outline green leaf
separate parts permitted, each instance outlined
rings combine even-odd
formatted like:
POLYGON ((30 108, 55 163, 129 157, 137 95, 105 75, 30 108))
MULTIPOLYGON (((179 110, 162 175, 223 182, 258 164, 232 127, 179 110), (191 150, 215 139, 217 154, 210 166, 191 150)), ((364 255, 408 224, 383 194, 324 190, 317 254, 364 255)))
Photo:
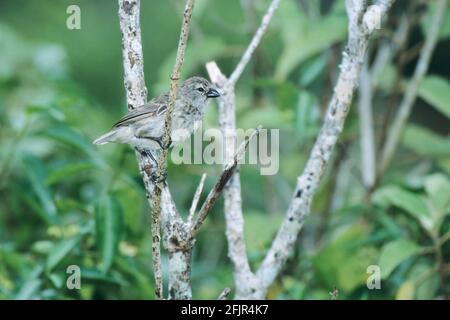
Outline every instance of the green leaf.
POLYGON ((121 234, 123 222, 122 213, 119 203, 115 199, 110 196, 102 196, 99 201, 96 208, 95 218, 96 228, 96 236, 98 245, 100 249, 101 259, 100 270, 106 273, 110 267, 117 252, 121 234))
POLYGON ((245 238, 248 245, 248 251, 263 251, 267 246, 270 241, 278 229, 280 225, 283 218, 281 215, 271 215, 255 212, 250 211, 245 213, 245 238), (261 232, 262 229, 265 232, 261 232))
POLYGON ((238 123, 240 128, 253 128, 260 124, 264 128, 290 129, 291 122, 294 116, 292 110, 283 111, 277 108, 273 107, 263 107, 265 108, 260 108, 249 110, 240 114, 238 118, 238 123))
POLYGON ((420 97, 443 114, 449 118, 450 118, 450 83, 445 79, 441 77, 435 76, 428 76, 423 79, 419 87, 418 93, 420 97))
POLYGON ((307 91, 301 91, 298 96, 297 110, 296 115, 296 130, 300 141, 304 142, 309 138, 317 133, 318 128, 318 124, 319 114, 317 97, 313 95, 307 91))
POLYGON ((400 263, 409 258, 419 253, 420 253, 421 249, 418 245, 411 241, 406 239, 401 239, 389 243, 383 246, 380 256, 378 264, 381 270, 381 277, 384 279, 388 278, 392 272, 400 263))
POLYGON ((377 255, 376 249, 372 246, 362 245, 368 236, 368 231, 366 227, 362 225, 355 225, 342 230, 323 247, 312 259, 313 264, 319 278, 330 288, 336 287, 345 292, 350 292, 359 286, 365 284, 367 280, 367 267, 375 263, 377 255))
POLYGON ((374 194, 373 199, 374 203, 383 206, 389 205, 393 205, 402 209, 406 211, 420 222, 426 229, 430 230, 433 224, 432 219, 428 211, 425 199, 422 195, 412 193, 401 188, 397 186, 391 185, 392 186, 387 186, 380 189, 374 194))
POLYGON ((276 66, 275 74, 275 78, 279 80, 283 80, 301 63, 312 56, 322 51, 334 43, 344 39, 347 31, 347 20, 343 12, 337 12, 334 10, 329 14, 318 21, 310 21, 296 5, 293 1, 281 1, 279 10, 280 12, 279 16, 283 17, 280 22, 282 31, 281 33, 284 46, 280 57, 276 66))
POLYGON ((81 268, 80 272, 81 274, 82 279, 88 280, 92 280, 102 282, 118 285, 122 286, 126 286, 127 282, 117 273, 111 274, 113 275, 106 274, 101 270, 93 268, 81 268))
POLYGON ((391 92, 395 82, 397 73, 396 68, 393 64, 388 64, 382 71, 379 76, 375 79, 374 80, 383 90, 391 92))
POLYGON ((14 299, 19 300, 25 300, 36 299, 39 293, 39 289, 43 283, 42 282, 41 277, 43 270, 43 265, 39 264, 33 267, 26 276, 26 278, 21 286, 14 299))
POLYGON ((72 162, 74 163, 69 163, 62 166, 63 167, 53 169, 46 179, 46 184, 49 185, 62 181, 66 179, 70 176, 85 172, 95 167, 93 163, 87 162, 72 162))
POLYGON ((408 277, 411 281, 416 282, 420 280, 417 285, 416 292, 416 299, 423 300, 429 300, 435 298, 438 293, 439 287, 441 282, 439 273, 434 272, 434 266, 427 262, 426 261, 415 263, 408 275, 408 277))
POLYGON ((54 202, 50 191, 44 183, 46 174, 46 170, 42 162, 36 157, 29 155, 23 159, 23 166, 26 173, 30 181, 31 187, 38 198, 42 208, 41 212, 45 218, 49 223, 56 223, 58 216, 57 210, 56 206, 54 202))
POLYGON ((72 128, 68 127, 61 126, 57 126, 46 129, 40 133, 43 135, 50 138, 68 147, 73 148, 77 150, 82 152, 88 156, 94 161, 96 165, 100 166, 104 166, 104 161, 101 159, 91 143, 85 138, 72 128))
POLYGON ((297 103, 299 90, 296 85, 290 82, 286 81, 284 82, 280 82, 276 87, 277 107, 281 109, 282 110, 292 109, 293 106, 297 103))
POLYGON ((39 240, 41 241, 36 241, 32 246, 31 248, 33 252, 41 254, 47 255, 50 253, 54 246, 54 244, 52 241, 44 240, 39 240))
POLYGON ((450 157, 450 139, 439 135, 429 130, 419 126, 412 125, 408 125, 405 130, 402 141, 405 146, 414 151, 420 155, 435 157, 450 157))
POLYGON ((65 282, 65 274, 64 277, 61 273, 55 274, 57 273, 53 273, 49 275, 49 278, 52 283, 56 288, 61 289, 65 282))
POLYGON ((47 258, 46 263, 46 272, 48 273, 56 267, 79 243, 82 237, 80 236, 73 237, 75 238, 61 240, 58 244, 56 244, 50 254, 47 258))
MULTIPOLYGON (((433 1, 435 2, 429 4, 429 9, 428 9, 425 17, 421 22, 422 30, 424 34, 427 34, 430 27, 433 22, 433 18, 434 18, 437 7, 437 1, 433 1)), ((439 30, 440 39, 443 40, 449 37, 450 37, 450 8, 447 8, 446 17, 444 17, 443 23, 439 30)))
POLYGON ((29 300, 33 298, 42 284, 42 281, 38 279, 32 279, 27 281, 26 281, 24 285, 20 288, 20 291, 16 294, 15 299, 16 300, 29 300))
POLYGON ((447 209, 450 203, 450 182, 448 178, 444 175, 439 173, 437 173, 426 177, 425 182, 425 189, 435 208, 444 210, 447 209))
POLYGON ((319 55, 319 56, 305 63, 304 64, 301 69, 301 72, 299 81, 302 86, 305 87, 309 85, 322 74, 323 74, 324 68, 325 70, 327 60, 325 55, 319 55))
POLYGON ((415 293, 415 286, 413 282, 411 281, 406 281, 401 285, 396 294, 395 300, 410 300, 414 299, 415 293))

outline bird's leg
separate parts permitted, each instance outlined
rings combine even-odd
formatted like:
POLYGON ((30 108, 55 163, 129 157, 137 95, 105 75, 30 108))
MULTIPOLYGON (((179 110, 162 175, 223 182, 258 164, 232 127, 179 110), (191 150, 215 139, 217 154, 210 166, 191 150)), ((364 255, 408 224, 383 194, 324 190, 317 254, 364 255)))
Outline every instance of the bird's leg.
POLYGON ((144 170, 145 172, 150 178, 155 185, 158 185, 162 183, 165 183, 167 177, 167 173, 165 172, 163 173, 161 177, 160 178, 157 172, 158 172, 158 163, 152 153, 145 149, 141 149, 138 151, 142 154, 141 155, 145 157, 150 158, 153 163, 153 165, 146 163, 144 166, 144 170), (152 168, 156 168, 153 171, 152 168))
POLYGON ((152 168, 157 168, 157 162, 152 153, 145 149, 138 149, 138 150, 141 155, 142 156, 147 159, 150 159, 152 163, 146 162, 144 165, 144 172, 148 175, 146 176, 152 177, 154 173, 154 169, 153 171, 152 168))
POLYGON ((167 176, 167 172, 163 172, 161 176, 158 175, 156 171, 152 172, 151 177, 153 183, 158 186, 162 183, 165 184, 166 182, 167 176))
POLYGON ((154 138, 157 143, 158 143, 161 148, 161 149, 166 150, 170 148, 172 144, 172 140, 170 134, 169 136, 169 140, 167 144, 164 144, 163 139, 163 137, 161 136, 157 138, 154 138))
POLYGON ((151 137, 147 136, 147 137, 140 136, 136 136, 136 138, 141 139, 145 139, 152 140, 156 142, 157 142, 161 149, 165 150, 169 149, 172 144, 172 140, 170 136, 169 135, 169 140, 167 144, 164 144, 163 142, 163 138, 162 136, 156 137, 151 137))

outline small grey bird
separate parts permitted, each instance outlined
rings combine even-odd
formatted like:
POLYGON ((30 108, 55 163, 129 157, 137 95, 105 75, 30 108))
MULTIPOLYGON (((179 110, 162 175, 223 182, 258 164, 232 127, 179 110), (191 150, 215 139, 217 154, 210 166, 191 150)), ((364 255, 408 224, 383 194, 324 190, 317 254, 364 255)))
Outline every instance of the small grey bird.
POLYGON ((137 148, 140 152, 149 155, 155 163, 154 155, 162 148, 166 148, 173 144, 181 143, 195 131, 202 120, 210 98, 220 97, 220 93, 212 87, 208 80, 201 77, 191 77, 184 82, 179 88, 172 116, 172 123, 170 139, 171 143, 167 146, 163 146, 162 139, 165 117, 170 93, 166 92, 153 99, 146 104, 130 112, 118 121, 111 130, 94 141, 93 144, 102 145, 110 142, 119 143, 125 143, 137 148))

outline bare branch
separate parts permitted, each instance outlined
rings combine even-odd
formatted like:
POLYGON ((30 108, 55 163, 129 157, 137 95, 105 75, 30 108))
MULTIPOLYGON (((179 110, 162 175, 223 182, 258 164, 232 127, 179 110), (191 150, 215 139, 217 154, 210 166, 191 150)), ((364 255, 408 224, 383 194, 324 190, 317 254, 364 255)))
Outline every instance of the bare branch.
POLYGON ((398 26, 390 41, 386 41, 380 45, 377 51, 371 70, 369 70, 369 64, 366 58, 361 74, 360 81, 358 106, 360 119, 360 141, 361 163, 362 181, 369 194, 374 188, 377 182, 376 155, 375 139, 374 134, 373 111, 372 101, 374 93, 379 84, 382 73, 395 54, 405 46, 407 40, 411 24, 407 12, 401 18, 398 26))
POLYGON ((187 222, 188 224, 192 224, 193 217, 194 217, 201 194, 203 190, 204 184, 207 174, 205 173, 203 173, 199 184, 194 195, 191 206, 189 212, 187 222))
MULTIPOLYGON (((171 81, 167 111, 165 117, 164 129, 162 141, 164 145, 168 145, 170 140, 170 135, 172 123, 172 115, 175 103, 178 86, 178 81, 180 77, 181 68, 184 61, 185 48, 186 48, 193 8, 195 0, 187 0, 184 12, 184 16, 182 24, 176 59, 172 74, 171 75, 171 81)), ((160 250, 160 227, 161 205, 161 199, 162 187, 158 186, 154 190, 152 217, 152 230, 154 243, 153 248, 155 255, 155 250, 160 250)), ((158 180, 164 180, 161 178, 165 175, 166 169, 167 149, 163 149, 158 160, 157 171, 158 180)), ((159 294, 157 297, 162 298, 162 285, 159 294)), ((155 268, 160 269, 160 265, 155 268)), ((173 277, 178 275, 172 274, 173 277)))
MULTIPOLYGON (((248 260, 244 238, 244 220, 242 211, 241 187, 240 182, 239 167, 237 169, 224 189, 224 209, 226 224, 226 233, 228 245, 228 254, 234 266, 235 281, 236 289, 236 299, 255 298, 262 298, 258 296, 253 296, 259 286, 258 280, 251 270, 248 260)), ((233 143, 236 139, 235 98, 235 84, 250 60, 256 48, 259 44, 279 3, 279 0, 273 0, 262 20, 261 24, 237 66, 228 80, 222 73, 215 62, 209 62, 206 66, 211 81, 219 88, 221 88, 222 95, 219 99, 219 125, 226 142, 225 146, 226 150, 225 155, 233 155, 233 143)), ((225 163, 229 163, 232 159, 226 159, 225 163)))
POLYGON ((191 230, 192 238, 194 238, 207 216, 210 210, 213 206, 218 198, 221 194, 225 186, 228 182, 233 174, 239 162, 243 157, 248 146, 250 142, 260 131, 261 127, 259 127, 248 137, 246 137, 245 141, 240 145, 234 156, 232 161, 226 164, 224 169, 216 184, 210 192, 207 197, 200 210, 194 225, 193 225, 191 230))
POLYGON ((230 288, 225 288, 218 297, 217 300, 226 300, 229 295, 231 291, 230 288))
MULTIPOLYGON (((370 35, 373 30, 364 24, 366 15, 371 15, 376 8, 370 7, 373 9, 364 13, 364 1, 348 0, 346 4, 349 18, 349 37, 346 52, 343 53, 343 58, 337 83, 325 117, 323 126, 315 143, 303 173, 298 179, 295 190, 284 220, 270 249, 256 274, 261 282, 262 290, 264 295, 267 290, 279 273, 292 249, 296 239, 310 210, 310 205, 325 171, 327 164, 331 158, 333 149, 344 126, 345 120, 349 111, 354 91, 357 86, 359 74, 366 54, 370 35)), ((382 6, 378 10, 385 13, 393 1, 383 1, 382 6)))
POLYGON ((385 68, 392 59, 395 54, 404 47, 406 43, 411 25, 410 19, 406 13, 401 18, 398 26, 393 36, 391 41, 385 43, 380 46, 375 57, 371 70, 372 87, 374 88, 378 87, 381 76, 385 68))
POLYGON ((130 111, 143 105, 147 102, 147 91, 144 78, 144 63, 141 40, 140 19, 139 21, 140 11, 140 0, 119 0, 119 9, 118 13, 120 22, 120 27, 122 34, 123 61, 124 71, 124 82, 126 91, 128 108, 130 111))
MULTIPOLYGON (((144 78, 144 61, 141 41, 140 18, 140 0, 119 0, 119 10, 118 12, 122 37, 122 48, 124 71, 124 82, 127 98, 128 109, 131 111, 145 104, 147 100, 147 91, 144 78)), ((153 271, 155 279, 155 294, 156 298, 161 299, 163 295, 160 244, 159 219, 152 215, 152 252, 153 271)), ((150 167, 151 160, 135 152, 138 159, 140 172, 145 186, 150 205, 153 206, 150 200, 154 189, 150 177, 150 167)))
MULTIPOLYGON (((228 254, 234 266, 234 270, 236 291, 236 299, 244 299, 251 296, 252 288, 256 287, 256 277, 251 271, 247 256, 244 238, 244 220, 242 212, 241 185, 240 184, 239 172, 237 169, 224 189, 224 210, 226 225, 226 233, 228 245, 228 254)), ((219 125, 226 142, 225 147, 225 155, 232 155, 234 151, 232 142, 236 137, 235 101, 234 86, 228 84, 228 79, 224 76, 215 62, 209 62, 206 66, 210 79, 217 87, 221 88, 222 93, 218 100, 219 104, 219 125)), ((226 159, 224 163, 228 163, 233 159, 226 159)))
POLYGON ((259 27, 242 57, 240 61, 230 76, 229 79, 230 84, 234 85, 240 77, 244 69, 249 62, 254 52, 260 43, 262 38, 265 33, 274 13, 277 8, 279 4, 280 0, 273 0, 263 18, 259 27))
POLYGON ((438 0, 436 11, 432 19, 432 24, 427 33, 425 43, 420 55, 414 74, 407 87, 403 99, 398 108, 398 111, 395 120, 391 126, 387 140, 382 151, 380 167, 378 169, 378 176, 382 176, 386 169, 390 163, 399 142, 401 135, 412 110, 413 104, 417 96, 417 92, 420 84, 428 69, 431 58, 433 52, 439 37, 439 31, 444 19, 448 2, 447 0, 438 0))
POLYGON ((358 108, 359 112, 360 136, 360 141, 361 167, 363 182, 364 186, 368 189, 374 185, 376 173, 375 162, 375 147, 374 132, 372 108, 372 102, 373 92, 372 79, 369 70, 367 58, 362 69, 360 78, 359 95, 358 108))

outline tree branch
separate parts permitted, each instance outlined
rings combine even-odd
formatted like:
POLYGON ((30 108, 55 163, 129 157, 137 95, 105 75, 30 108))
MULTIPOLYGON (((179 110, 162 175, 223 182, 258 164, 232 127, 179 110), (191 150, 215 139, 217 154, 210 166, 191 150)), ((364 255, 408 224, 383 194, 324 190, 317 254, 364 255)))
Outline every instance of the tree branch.
POLYGON ((245 141, 242 143, 236 152, 231 162, 226 164, 224 169, 216 184, 210 192, 207 197, 200 210, 196 220, 191 230, 192 238, 194 238, 207 216, 210 210, 213 206, 220 195, 233 174, 244 154, 251 140, 258 134, 261 127, 259 127, 248 137, 246 137, 245 141))
MULTIPOLYGON (((234 270, 236 291, 235 298, 242 299, 249 296, 256 278, 251 271, 247 256, 244 238, 244 220, 242 212, 241 197, 241 189, 239 175, 239 167, 237 169, 224 189, 224 212, 226 224, 226 233, 228 245, 228 255, 234 266, 234 270)), ((234 86, 228 86, 227 78, 223 75, 215 62, 209 62, 206 66, 211 81, 219 88, 221 88, 221 96, 218 101, 219 107, 219 122, 220 128, 225 140, 225 155, 229 155, 233 154, 233 146, 236 138, 235 109, 235 103, 234 86)), ((231 159, 226 159, 224 163, 229 163, 231 159)))
MULTIPOLYGON (((118 0, 119 8, 118 12, 121 32, 122 34, 122 50, 124 70, 124 83, 126 92, 128 109, 131 111, 143 105, 147 102, 147 91, 144 78, 144 61, 142 49, 140 22, 140 0, 118 0)), ((155 296, 160 300, 163 294, 160 249, 159 220, 152 213, 152 253, 153 271, 155 279, 155 296)), ((154 187, 150 177, 151 173, 151 159, 136 152, 138 160, 140 172, 146 189, 147 196, 151 207, 152 205, 150 200, 153 193, 154 187)))
POLYGON ((319 185, 332 154, 333 149, 343 128, 345 120, 349 111, 354 91, 357 86, 359 74, 366 54, 370 35, 375 28, 366 21, 372 21, 378 9, 383 16, 394 1, 378 1, 378 8, 370 7, 366 12, 363 0, 348 0, 346 2, 349 21, 349 36, 346 50, 343 54, 341 69, 327 113, 321 130, 312 150, 308 161, 302 175, 298 177, 297 184, 284 220, 270 248, 257 273, 262 289, 263 296, 283 267, 307 216, 310 210, 310 205, 319 185))
POLYGON ((188 224, 192 224, 193 219, 200 199, 201 194, 203 190, 205 180, 207 175, 205 174, 207 173, 203 173, 199 184, 194 195, 191 206, 189 212, 187 222, 188 224))
MULTIPOLYGON (((226 233, 228 245, 228 255, 234 266, 236 293, 235 295, 236 299, 247 299, 252 297, 259 285, 258 280, 251 270, 248 260, 244 238, 244 220, 242 211, 241 187, 240 182, 239 167, 237 167, 229 182, 224 189, 224 211, 226 223, 226 233)), ((219 123, 221 131, 225 139, 225 154, 229 156, 233 154, 233 147, 236 140, 235 97, 235 84, 241 75, 244 69, 261 40, 275 11, 279 4, 279 0, 273 0, 266 13, 259 27, 240 61, 228 80, 223 74, 215 62, 209 62, 206 66, 210 79, 217 87, 221 89, 221 96, 218 101, 219 103, 219 123)), ((225 159, 225 163, 229 163, 232 159, 225 159)))
POLYGON ((229 288, 225 288, 218 297, 217 300, 226 300, 231 291, 229 288))
POLYGON ((419 60, 416 66, 414 74, 407 87, 403 99, 398 108, 398 112, 389 132, 388 138, 382 150, 381 161, 378 171, 378 176, 381 177, 390 163, 394 154, 400 139, 401 135, 412 110, 413 104, 417 96, 417 92, 420 84, 428 69, 431 58, 433 52, 439 37, 439 31, 444 19, 448 2, 447 0, 438 0, 436 11, 432 19, 432 24, 427 34, 424 46, 420 54, 419 60))
POLYGON ((229 78, 229 83, 234 85, 240 77, 247 64, 248 64, 254 52, 260 43, 262 38, 265 33, 274 13, 277 8, 279 4, 280 0, 273 0, 264 16, 258 29, 252 39, 244 54, 242 56, 240 61, 232 73, 229 78))
POLYGON ((361 171, 364 185, 366 189, 370 189, 374 185, 376 173, 375 162, 375 147, 374 132, 372 108, 373 89, 372 80, 369 69, 367 58, 362 69, 360 79, 359 93, 358 110, 359 111, 360 137, 361 171))
POLYGON ((130 111, 143 105, 147 102, 147 90, 144 78, 144 63, 141 40, 140 19, 139 21, 140 11, 140 0, 119 0, 119 17, 120 27, 122 34, 122 46, 124 73, 124 83, 126 92, 128 108, 130 111))
MULTIPOLYGON (((164 145, 168 145, 170 140, 170 135, 172 123, 172 115, 175 103, 178 87, 178 81, 180 77, 181 70, 184 60, 185 50, 187 43, 189 32, 189 28, 191 20, 193 8, 195 0, 187 0, 184 12, 183 19, 175 63, 171 76, 171 80, 168 104, 166 113, 162 140, 164 145)), ((157 249, 160 250, 160 224, 162 187, 158 186, 154 191, 152 218, 152 226, 154 246, 153 250, 157 249)), ((163 149, 158 160, 157 171, 158 180, 161 181, 166 174, 166 162, 168 149, 163 149)), ((160 292, 157 292, 157 297, 162 297, 162 284, 161 286, 160 292)), ((169 270, 172 265, 170 262, 170 257, 174 258, 174 255, 169 255, 169 270)), ((180 257, 176 256, 178 259, 186 258, 190 259, 190 254, 189 257, 184 256, 180 257)), ((177 274, 171 273, 171 276, 177 277, 177 274)), ((154 268, 160 269, 160 266, 154 266, 154 268)), ((184 285, 180 290, 185 290, 184 285)), ((190 274, 190 268, 186 273, 190 274)))

